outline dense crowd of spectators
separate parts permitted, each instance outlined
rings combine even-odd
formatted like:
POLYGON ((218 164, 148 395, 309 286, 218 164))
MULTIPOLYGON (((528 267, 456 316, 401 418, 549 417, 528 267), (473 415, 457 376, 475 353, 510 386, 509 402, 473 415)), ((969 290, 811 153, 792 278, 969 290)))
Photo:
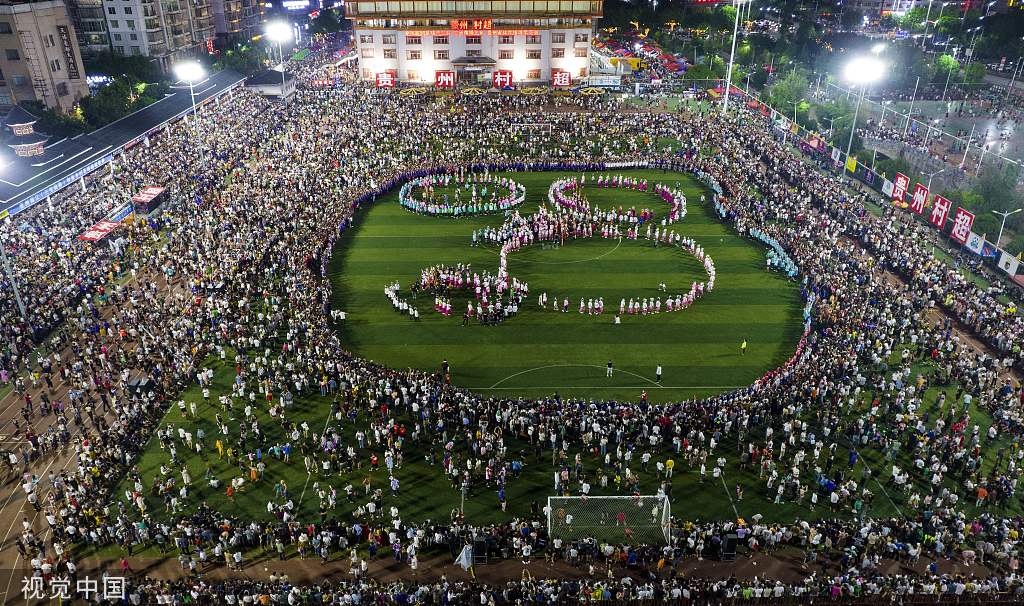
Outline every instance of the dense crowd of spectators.
POLYGON ((16 543, 39 574, 74 573, 73 549, 86 545, 155 546, 178 557, 185 575, 216 561, 243 568, 252 550, 351 559, 351 580, 297 588, 285 582, 138 581, 131 591, 145 603, 251 603, 273 593, 288 603, 552 601, 560 597, 689 598, 1019 593, 1020 518, 1005 513, 1020 507, 1021 415, 1024 393, 1012 374, 1020 371, 1024 325, 1021 316, 935 257, 914 226, 892 211, 878 217, 865 212, 864 199, 784 148, 764 118, 739 107, 727 116, 705 108, 678 114, 619 112, 618 101, 604 98, 456 97, 427 102, 346 83, 337 88, 308 87, 285 108, 240 91, 200 111, 201 128, 181 122, 116 159, 112 178, 101 178, 0 226, 30 317, 23 323, 5 283, 0 300, 0 325, 10 346, 3 357, 3 383, 13 383, 19 408, 6 465, 22 478, 25 503, 44 514, 44 527, 28 522, 16 543), (741 390, 662 406, 566 398, 512 399, 481 396, 451 385, 438 374, 390 369, 349 354, 329 323, 331 289, 323 274, 336 237, 352 223, 356 208, 422 166, 525 168, 577 172, 619 162, 691 174, 717 193, 706 200, 738 232, 777 242, 797 267, 809 324, 791 360, 741 390), (676 519, 667 545, 636 545, 594 538, 568 542, 547 535, 543 510, 493 526, 473 526, 456 515, 441 522, 402 519, 401 459, 405 442, 425 450, 455 486, 484 482, 504 493, 516 485, 519 451, 513 439, 552 464, 568 492, 585 494, 584 483, 629 496, 644 475, 671 496, 671 469, 678 464, 722 483, 731 463, 758 470, 758 486, 736 487, 832 514, 816 522, 704 522, 676 519), (282 456, 320 478, 321 519, 297 519, 293 495, 275 489, 264 520, 243 520, 234 512, 188 507, 192 478, 183 462, 201 451, 222 450, 253 478, 262 471, 252 454, 270 449, 247 406, 269 410, 292 441, 282 456), (527 580, 495 586, 440 582, 380 585, 365 577, 365 558, 392 556, 415 571, 421 551, 443 545, 452 551, 481 536, 494 554, 528 560, 541 554, 581 567, 602 566, 589 581, 527 580), (723 534, 737 532, 744 550, 802 549, 807 560, 831 563, 799 584, 676 577, 682 559, 714 555, 723 534), (211 355, 236 365, 232 391, 208 395, 245 413, 219 424, 222 436, 203 436, 159 426, 168 406, 191 407, 176 396, 196 381, 209 391, 212 381, 200 362, 211 355), (74 241, 77 233, 143 185, 168 186, 174 198, 156 218, 139 219, 117 232, 119 249, 74 241), (880 573, 882 559, 952 558, 986 560, 992 573, 987 579, 947 575, 895 576, 880 573), (293 423, 285 412, 291 397, 316 391, 336 398, 328 426, 321 432, 293 423), (378 458, 394 471, 385 490, 332 485, 332 476, 378 458), (151 481, 133 469, 150 435, 173 453, 167 473, 151 481), (884 458, 880 477, 852 471, 864 451, 884 458), (902 508, 898 518, 874 518, 870 504, 881 497, 902 508), (62 470, 40 473, 69 446, 74 453, 62 470), (952 328, 956 321, 985 345, 979 352, 952 328), (363 438, 341 438, 350 419, 358 419, 363 438), (127 473, 136 489, 118 495, 113 488, 127 473), (550 136, 538 137, 523 125, 550 124, 550 136), (980 410, 994 420, 983 432, 972 414, 980 410), (657 143, 666 137, 680 143, 672 154, 657 143), (131 381, 150 376, 153 384, 136 390, 131 381), (933 385, 947 388, 936 399, 926 393, 933 385), (624 580, 627 568, 641 573, 640 580, 624 580), (331 504, 347 498, 342 515, 331 504), (927 362, 935 373, 914 370, 927 362))

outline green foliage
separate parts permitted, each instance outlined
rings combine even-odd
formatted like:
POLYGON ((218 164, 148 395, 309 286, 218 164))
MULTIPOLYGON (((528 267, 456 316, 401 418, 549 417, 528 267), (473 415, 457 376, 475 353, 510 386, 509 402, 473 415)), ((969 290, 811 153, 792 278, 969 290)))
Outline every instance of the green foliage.
POLYGON ((325 33, 335 33, 341 31, 342 27, 341 21, 336 11, 324 9, 320 11, 319 16, 311 21, 309 30, 310 34, 325 33))
POLYGON ((97 128, 118 120, 126 115, 149 105, 162 98, 166 91, 166 84, 159 84, 151 85, 124 77, 116 77, 112 83, 102 89, 97 93, 81 100, 81 106, 85 122, 92 128, 97 128))
POLYGON ((217 69, 230 69, 245 75, 251 75, 264 69, 268 60, 268 53, 262 46, 251 44, 243 44, 237 47, 223 51, 216 64, 217 69))
POLYGON ((924 29, 925 20, 927 12, 926 8, 922 7, 918 7, 909 11, 899 19, 899 23, 902 28, 911 31, 920 31, 924 29))
POLYGON ((943 34, 948 35, 960 30, 960 19, 952 15, 945 14, 936 22, 935 27, 937 31, 943 34))
POLYGON ((934 69, 933 80, 938 81, 945 81, 951 71, 959 69, 960 65, 958 61, 950 55, 944 54, 937 57, 934 64, 934 69))
POLYGON ((109 52, 104 52, 96 54, 83 55, 83 61, 89 74, 103 75, 111 77, 123 77, 135 81, 154 83, 168 80, 168 75, 163 72, 157 64, 148 57, 137 55, 120 55, 109 52))
POLYGON ((844 28, 849 29, 853 28, 861 24, 863 20, 863 14, 861 11, 853 9, 847 9, 842 14, 841 24, 844 28))
POLYGON ((55 140, 67 137, 72 137, 90 129, 84 120, 81 111, 74 111, 68 115, 57 110, 45 107, 41 102, 33 100, 20 103, 23 107, 39 119, 35 127, 37 131, 50 135, 55 140))
POLYGON ((1024 251, 1024 234, 1019 234, 1010 241, 1010 242, 1005 248, 1009 253, 1018 255, 1024 251))
POLYGON ((964 76, 963 78, 964 82, 971 84, 976 84, 982 82, 986 73, 984 65, 979 62, 973 62, 964 69, 964 76))
POLYGON ((891 180, 893 179, 896 173, 901 173, 910 176, 913 172, 911 166, 902 154, 895 158, 886 158, 881 160, 877 160, 875 168, 876 172, 891 180))
POLYGON ((736 14, 737 12, 736 8, 730 5, 723 5, 719 10, 725 23, 735 25, 736 14))
POLYGON ((768 90, 766 96, 770 104, 782 111, 789 111, 793 104, 807 96, 809 85, 809 80, 802 69, 794 69, 775 82, 768 90))

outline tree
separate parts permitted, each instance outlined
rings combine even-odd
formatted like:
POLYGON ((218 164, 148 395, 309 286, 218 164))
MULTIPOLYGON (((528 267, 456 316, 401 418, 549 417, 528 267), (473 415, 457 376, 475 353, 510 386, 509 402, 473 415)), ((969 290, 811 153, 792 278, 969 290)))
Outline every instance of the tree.
POLYGON ((965 68, 963 78, 965 83, 973 84, 977 84, 982 82, 986 74, 986 70, 983 64, 979 62, 973 62, 965 68))
POLYGON ((310 34, 323 33, 334 33, 341 31, 342 27, 341 23, 335 10, 320 10, 320 14, 310 23, 310 34))
POLYGON ((244 44, 234 49, 229 49, 223 52, 217 62, 217 67, 221 69, 230 69, 246 75, 251 75, 265 68, 268 58, 267 54, 264 48, 258 45, 244 44))
POLYGON ((923 30, 927 12, 924 7, 917 7, 907 12, 899 21, 901 27, 909 31, 916 31, 923 30))
POLYGON ((933 81, 938 82, 944 82, 948 79, 954 79, 949 75, 959 69, 960 65, 958 61, 948 54, 944 54, 937 57, 934 64, 935 68, 933 74, 933 81))
POLYGON ((107 52, 83 55, 83 61, 89 74, 99 74, 108 76, 112 78, 123 77, 135 81, 153 83, 167 80, 168 75, 162 71, 158 65, 148 57, 137 55, 119 55, 107 52))
POLYGON ((771 105, 782 111, 789 111, 797 101, 802 100, 806 97, 809 86, 809 81, 802 69, 797 68, 789 72, 770 87, 767 93, 767 97, 771 105))
POLYGON ((20 102, 28 111, 38 117, 36 129, 51 136, 55 139, 75 136, 90 129, 79 106, 67 114, 44 106, 41 102, 32 100, 20 102))
POLYGON ((841 24, 845 30, 853 29, 861 24, 864 16, 861 11, 853 9, 847 9, 842 14, 841 24))
POLYGON ((155 102, 167 93, 167 85, 162 83, 156 84, 149 84, 124 77, 119 77, 95 94, 82 99, 80 104, 83 118, 86 124, 92 128, 98 128, 115 121, 129 114, 155 102))

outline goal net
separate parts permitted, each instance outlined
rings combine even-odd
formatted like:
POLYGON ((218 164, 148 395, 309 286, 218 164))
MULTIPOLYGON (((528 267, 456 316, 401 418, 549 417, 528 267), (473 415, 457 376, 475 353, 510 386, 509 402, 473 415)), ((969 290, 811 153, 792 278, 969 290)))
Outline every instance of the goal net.
POLYGON ((671 510, 667 496, 593 496, 549 497, 547 511, 548 533, 550 537, 571 540, 594 538, 600 541, 633 544, 666 544, 670 542, 671 510))

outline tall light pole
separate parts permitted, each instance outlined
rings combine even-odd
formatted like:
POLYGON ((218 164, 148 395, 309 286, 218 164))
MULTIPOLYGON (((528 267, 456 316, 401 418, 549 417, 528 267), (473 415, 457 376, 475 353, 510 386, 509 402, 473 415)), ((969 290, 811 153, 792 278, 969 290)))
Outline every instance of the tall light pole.
POLYGON ((913 106, 916 98, 916 94, 920 80, 920 76, 918 76, 916 80, 914 90, 908 111, 907 120, 904 132, 905 137, 909 129, 909 126, 912 120, 912 116, 913 106))
POLYGON ((0 260, 2 260, 3 268, 9 282, 22 320, 28 325, 28 319, 25 306, 20 294, 8 256, 6 255, 5 244, 0 239, 0 260))
POLYGON ((1006 98, 1004 102, 1008 101, 1011 93, 1013 89, 1016 78, 1019 72, 1024 71, 1024 56, 1018 58, 1017 62, 1013 71, 1009 85, 1007 89, 1007 93, 1006 98))
MULTIPOLYGON (((945 102, 949 84, 954 66, 950 66, 948 71, 947 78, 944 89, 941 101, 945 102)), ((954 67, 959 68, 959 64, 954 67)))
POLYGON ((283 55, 283 51, 282 44, 292 39, 292 33, 290 25, 283 21, 274 21, 267 24, 265 30, 265 34, 271 41, 276 43, 279 53, 281 61, 281 97, 283 105, 287 105, 286 88, 286 78, 285 61, 283 55))
POLYGON ((195 83, 202 81, 206 75, 205 70, 202 65, 194 61, 176 64, 173 69, 174 73, 180 80, 188 83, 189 87, 193 113, 194 117, 194 124, 197 140, 197 144, 200 135, 200 131, 197 108, 195 101, 194 88, 195 83))
POLYGON ((855 109, 855 114, 851 126, 851 130, 845 157, 846 163, 848 165, 851 152, 853 139, 859 114, 859 108, 864 96, 867 86, 881 79, 886 65, 875 56, 863 56, 852 59, 847 65, 844 74, 846 80, 852 85, 859 85, 861 89, 855 109))
POLYGON ((746 0, 734 0, 736 10, 735 15, 734 29, 733 33, 729 63, 727 71, 726 83, 724 88, 725 98, 723 105, 723 114, 727 113, 728 109, 731 85, 731 78, 733 70, 738 30, 739 18, 739 11, 741 7, 741 3, 746 0))
POLYGON ((992 212, 998 216, 1002 216, 1002 220, 1000 229, 997 237, 996 244, 997 248, 1000 244, 1006 220, 1007 217, 1022 211, 1024 211, 1024 208, 1018 208, 1014 210, 1008 212, 1004 212, 993 210, 992 212))
POLYGON ((925 47, 927 36, 927 32, 931 8, 933 0, 929 0, 928 3, 924 25, 924 31, 923 31, 921 48, 924 49, 925 47))

